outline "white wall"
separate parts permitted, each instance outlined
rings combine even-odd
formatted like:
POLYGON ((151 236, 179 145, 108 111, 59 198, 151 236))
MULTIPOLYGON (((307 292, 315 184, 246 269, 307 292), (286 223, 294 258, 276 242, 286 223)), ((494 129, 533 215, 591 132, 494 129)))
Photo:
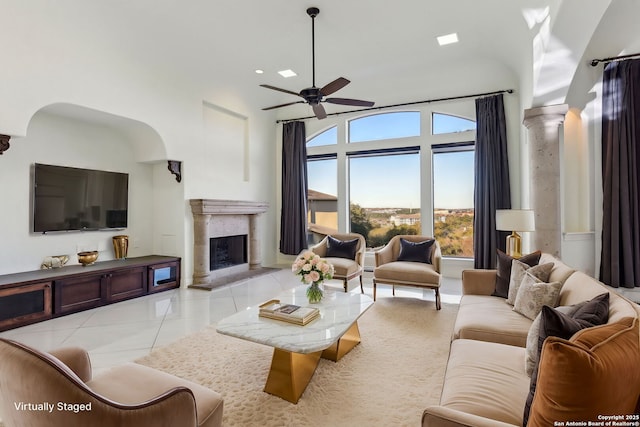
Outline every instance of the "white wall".
POLYGON ((154 187, 153 166, 138 163, 134 161, 132 144, 124 135, 111 129, 45 113, 37 113, 31 121, 26 137, 12 140, 10 150, 1 157, 0 178, 3 182, 0 215, 0 274, 39 269, 44 256, 68 254, 70 258, 69 264, 77 264, 76 254, 81 246, 93 246, 99 250, 99 260, 113 259, 113 249, 111 237, 118 234, 126 234, 130 236, 129 256, 146 255, 152 253, 152 222, 148 220, 153 216, 153 194, 147 190, 154 187), (31 212, 33 163, 40 163, 129 173, 129 226, 123 231, 100 231, 36 234, 31 232, 31 212))

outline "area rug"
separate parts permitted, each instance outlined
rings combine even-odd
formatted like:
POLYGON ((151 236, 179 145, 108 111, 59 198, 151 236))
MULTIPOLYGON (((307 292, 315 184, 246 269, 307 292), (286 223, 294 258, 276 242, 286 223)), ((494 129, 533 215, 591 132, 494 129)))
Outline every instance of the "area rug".
POLYGON ((322 359, 309 385, 296 405, 263 392, 273 350, 269 347, 218 334, 213 326, 153 352, 137 362, 198 383, 221 393, 224 399, 223 423, 224 427, 237 426, 297 426, 418 426, 425 407, 439 402, 453 326, 458 306, 444 303, 440 311, 435 310, 434 301, 398 297, 394 298, 381 298, 358 320, 362 342, 337 363, 322 359))

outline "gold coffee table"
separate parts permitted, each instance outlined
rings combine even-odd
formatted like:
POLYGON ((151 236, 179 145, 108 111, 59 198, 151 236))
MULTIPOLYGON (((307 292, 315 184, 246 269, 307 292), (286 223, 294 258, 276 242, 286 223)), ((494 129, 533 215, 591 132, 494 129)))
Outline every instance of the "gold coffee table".
MULTIPOLYGON (((265 386, 264 391, 296 404, 312 378, 321 358, 338 361, 361 341, 357 322, 358 318, 373 304, 373 300, 367 295, 327 291, 321 303, 312 305, 320 309, 320 317, 304 326, 300 326, 281 321, 258 317, 258 306, 239 312, 220 321, 217 326, 217 332, 238 338, 274 347, 271 367, 265 386)), ((307 306, 306 289, 303 285, 275 297, 283 303, 307 306)))

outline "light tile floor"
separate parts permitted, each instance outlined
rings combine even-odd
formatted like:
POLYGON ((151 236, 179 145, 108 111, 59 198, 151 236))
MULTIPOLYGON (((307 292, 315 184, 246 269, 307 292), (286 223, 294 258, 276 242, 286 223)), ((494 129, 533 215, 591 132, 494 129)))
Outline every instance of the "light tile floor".
MULTIPOLYGON (((89 351, 94 373, 116 365, 142 357, 159 347, 164 346, 182 337, 196 332, 244 308, 261 303, 284 291, 301 284, 288 268, 276 272, 239 282, 211 291, 188 289, 176 289, 77 313, 0 333, 0 336, 22 342, 42 351, 46 351, 65 346, 80 346, 89 351)), ((442 278, 441 295, 443 303, 458 303, 461 295, 461 283, 460 279, 442 278)), ((434 291, 427 289, 397 287, 396 297, 420 298, 435 301, 434 291)), ((364 285, 365 294, 372 296, 372 273, 365 273, 364 285)), ((377 297, 391 297, 391 286, 378 284, 377 297)), ((342 281, 329 281, 325 287, 341 291, 342 281)), ((360 292, 359 281, 355 279, 349 283, 349 292, 360 292)))

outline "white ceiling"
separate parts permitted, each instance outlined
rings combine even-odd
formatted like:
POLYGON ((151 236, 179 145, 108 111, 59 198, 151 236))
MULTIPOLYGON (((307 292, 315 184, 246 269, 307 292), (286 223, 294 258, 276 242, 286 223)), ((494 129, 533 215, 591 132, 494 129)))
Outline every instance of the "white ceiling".
MULTIPOLYGON (((505 84, 485 88, 489 90, 518 88, 525 72, 531 72, 535 55, 534 45, 550 15, 552 27, 556 11, 576 0, 396 0, 346 0, 342 1, 316 0, 301 2, 286 0, 111 0, 101 2, 89 1, 46 2, 48 7, 28 7, 29 2, 13 2, 14 13, 31 14, 34 22, 47 22, 34 30, 38 37, 51 37, 74 46, 74 55, 84 55, 87 61, 107 51, 131 67, 146 69, 150 77, 175 82, 176 90, 194 89, 205 95, 218 96, 222 93, 238 93, 256 108, 298 100, 293 96, 259 87, 259 84, 269 84, 297 92, 311 85, 311 20, 306 13, 307 6, 316 6, 321 10, 316 22, 316 85, 320 87, 342 75, 353 82, 333 96, 371 100, 380 105, 467 94, 475 78, 484 81, 480 74, 491 75, 505 84), (439 47, 435 36, 458 32, 460 43, 439 47), (276 72, 289 67, 297 72, 297 77, 283 79, 276 72), (253 71, 258 68, 265 71, 260 76, 253 71)), ((283 118, 309 114, 308 106, 293 106, 277 110, 277 116, 283 118)), ((638 9, 638 0, 614 0, 619 3, 627 3, 638 9)), ((585 5, 610 0, 583 0, 585 5)), ((330 112, 345 108, 333 105, 326 108, 330 112)))

